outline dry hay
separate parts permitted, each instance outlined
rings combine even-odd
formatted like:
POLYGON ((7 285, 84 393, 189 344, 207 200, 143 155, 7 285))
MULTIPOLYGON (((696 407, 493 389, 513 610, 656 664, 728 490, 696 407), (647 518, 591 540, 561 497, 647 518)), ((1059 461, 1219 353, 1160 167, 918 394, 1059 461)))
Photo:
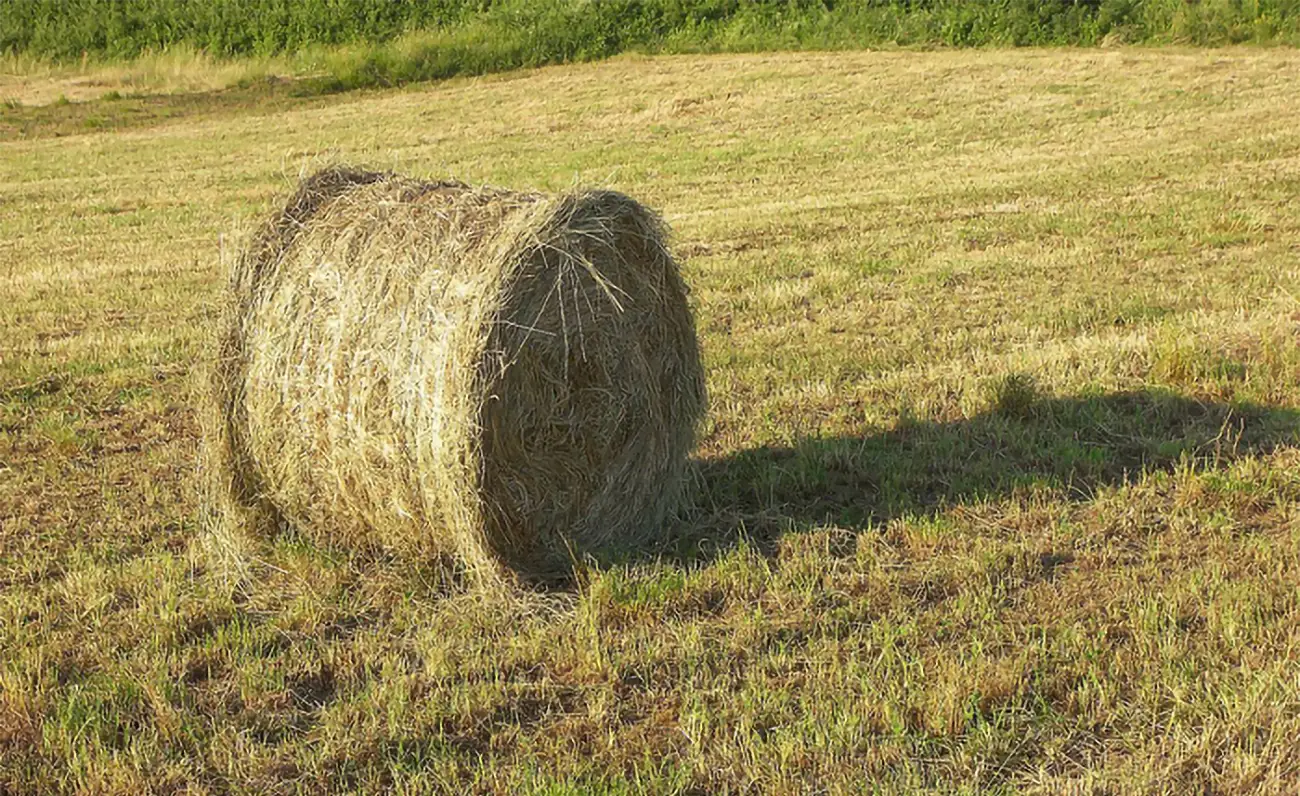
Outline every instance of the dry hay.
POLYGON ((255 239, 233 269, 210 386, 212 410, 207 428, 208 517, 219 521, 222 545, 235 550, 263 529, 290 526, 317 543, 372 546, 418 556, 456 554, 471 570, 546 575, 567 570, 576 554, 645 544, 659 532, 678 498, 684 467, 705 402, 696 333, 683 286, 658 217, 625 195, 604 191, 552 196, 422 182, 394 175, 332 168, 311 176, 255 239))

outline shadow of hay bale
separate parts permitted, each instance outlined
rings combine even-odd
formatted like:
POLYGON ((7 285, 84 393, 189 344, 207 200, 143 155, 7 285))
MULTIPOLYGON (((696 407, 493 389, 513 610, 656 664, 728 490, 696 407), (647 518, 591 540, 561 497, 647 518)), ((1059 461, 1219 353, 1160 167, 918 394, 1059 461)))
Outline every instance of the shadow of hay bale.
POLYGON ((853 531, 904 516, 925 515, 956 503, 1005 497, 1025 487, 1042 486, 1062 491, 1073 500, 1089 500, 1100 487, 1135 483, 1143 474, 1187 465, 1202 469, 1222 466, 1236 459, 1300 443, 1300 411, 1291 408, 1204 402, 1155 389, 1088 396, 1053 398, 997 395, 994 408, 969 419, 944 423, 909 422, 879 434, 803 440, 794 446, 763 446, 697 462, 697 504, 680 525, 670 546, 645 555, 683 564, 706 562, 744 542, 770 553, 783 534, 829 523, 853 531))

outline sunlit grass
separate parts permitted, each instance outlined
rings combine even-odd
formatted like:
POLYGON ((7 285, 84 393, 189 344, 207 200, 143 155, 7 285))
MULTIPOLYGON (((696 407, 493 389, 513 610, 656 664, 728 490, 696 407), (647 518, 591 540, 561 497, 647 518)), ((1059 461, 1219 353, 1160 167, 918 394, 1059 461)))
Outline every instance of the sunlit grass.
POLYGON ((320 73, 323 51, 308 51, 292 56, 220 59, 181 43, 161 52, 147 53, 128 60, 85 59, 77 63, 60 63, 23 54, 0 54, 0 97, 20 106, 46 105, 64 100, 83 101, 101 98, 116 99, 125 96, 215 91, 243 84, 263 82, 270 78, 293 79, 320 73))

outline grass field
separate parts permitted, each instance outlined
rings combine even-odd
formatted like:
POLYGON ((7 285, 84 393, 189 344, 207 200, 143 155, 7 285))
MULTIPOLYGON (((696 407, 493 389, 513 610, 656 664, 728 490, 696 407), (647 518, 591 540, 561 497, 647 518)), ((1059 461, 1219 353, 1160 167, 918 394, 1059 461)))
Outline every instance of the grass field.
POLYGON ((1294 792, 1300 776, 1300 109, 1300 54, 1286 50, 1076 50, 633 58, 387 91, 300 98, 277 88, 0 109, 0 793, 451 792, 1000 792, 1081 793, 1294 792), (337 160, 516 187, 612 186, 663 210, 674 228, 701 330, 713 407, 698 453, 697 499, 671 545, 584 570, 574 590, 485 597, 420 564, 281 541, 264 583, 234 592, 208 572, 196 529, 194 383, 226 250, 310 168, 337 160))

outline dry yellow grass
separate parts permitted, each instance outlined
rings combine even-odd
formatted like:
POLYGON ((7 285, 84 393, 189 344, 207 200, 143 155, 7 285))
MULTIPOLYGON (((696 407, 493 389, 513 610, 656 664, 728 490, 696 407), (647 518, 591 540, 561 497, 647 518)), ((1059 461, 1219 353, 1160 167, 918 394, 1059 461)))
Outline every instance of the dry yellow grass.
POLYGON ((1288 792, 1300 778, 1300 350, 1298 56, 1289 50, 1139 51, 1117 50, 732 56, 633 59, 336 98, 272 114, 240 105, 114 133, 4 140, 0 161, 0 784, 14 792, 378 790, 512 792, 855 792, 868 783, 884 792, 1288 792), (560 191, 582 184, 617 188, 667 213, 698 316, 712 408, 699 448, 700 499, 674 547, 585 572, 578 589, 517 601, 472 596, 435 572, 284 542, 271 590, 231 597, 189 555, 196 528, 192 375, 218 288, 217 251, 316 165, 333 159, 476 182, 560 191))
POLYGON ((110 94, 164 94, 222 90, 247 81, 290 78, 311 73, 310 56, 269 58, 222 61, 189 47, 179 46, 162 53, 147 54, 128 61, 112 62, 84 61, 78 64, 53 64, 21 55, 0 55, 0 102, 21 106, 44 106, 61 102, 83 102, 98 99, 110 94))

